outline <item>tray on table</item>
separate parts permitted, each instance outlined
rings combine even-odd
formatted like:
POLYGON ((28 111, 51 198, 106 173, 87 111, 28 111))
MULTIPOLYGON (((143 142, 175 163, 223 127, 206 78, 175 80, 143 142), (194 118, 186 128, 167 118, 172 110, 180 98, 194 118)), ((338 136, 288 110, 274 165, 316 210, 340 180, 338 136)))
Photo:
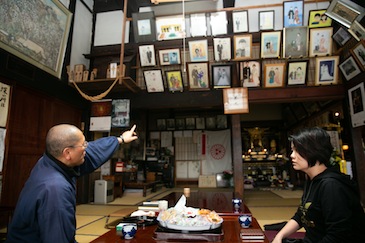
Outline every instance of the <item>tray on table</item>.
POLYGON ((159 224, 155 231, 153 237, 156 241, 160 240, 171 241, 193 241, 191 240, 198 241, 223 241, 224 237, 224 233, 221 225, 220 227, 219 227, 215 229, 200 231, 191 231, 179 230, 171 229, 163 227, 159 224))

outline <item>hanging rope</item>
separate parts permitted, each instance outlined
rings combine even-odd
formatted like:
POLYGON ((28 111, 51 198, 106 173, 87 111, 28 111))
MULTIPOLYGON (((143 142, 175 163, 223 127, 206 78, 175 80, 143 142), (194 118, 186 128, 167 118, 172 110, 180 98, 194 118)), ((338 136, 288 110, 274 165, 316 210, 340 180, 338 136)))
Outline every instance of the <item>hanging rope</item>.
POLYGON ((108 89, 102 93, 98 95, 94 96, 90 96, 86 94, 80 89, 76 83, 77 82, 71 81, 74 85, 75 87, 81 95, 84 98, 90 101, 96 101, 102 99, 112 90, 115 85, 119 80, 123 80, 122 77, 117 77, 108 89))

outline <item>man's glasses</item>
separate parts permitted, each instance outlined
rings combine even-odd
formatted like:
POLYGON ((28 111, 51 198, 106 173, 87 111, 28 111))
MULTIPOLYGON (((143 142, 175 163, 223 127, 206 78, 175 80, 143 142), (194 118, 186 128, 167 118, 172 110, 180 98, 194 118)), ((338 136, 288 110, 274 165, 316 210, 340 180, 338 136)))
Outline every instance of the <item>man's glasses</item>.
POLYGON ((88 145, 88 142, 87 141, 83 141, 85 142, 81 145, 77 145, 67 146, 68 147, 76 148, 77 147, 82 147, 86 149, 88 145))

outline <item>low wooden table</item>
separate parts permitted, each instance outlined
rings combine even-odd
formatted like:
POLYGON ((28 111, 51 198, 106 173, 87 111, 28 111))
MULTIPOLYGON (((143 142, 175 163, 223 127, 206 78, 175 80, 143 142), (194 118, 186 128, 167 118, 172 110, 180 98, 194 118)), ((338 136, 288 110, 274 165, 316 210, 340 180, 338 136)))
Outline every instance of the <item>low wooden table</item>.
POLYGON ((147 191, 147 189, 152 188, 152 192, 156 192, 156 188, 158 183, 162 183, 159 181, 145 181, 147 182, 142 181, 139 181, 135 182, 126 182, 125 181, 124 186, 127 190, 127 188, 134 189, 143 189, 143 197, 146 197, 147 191))

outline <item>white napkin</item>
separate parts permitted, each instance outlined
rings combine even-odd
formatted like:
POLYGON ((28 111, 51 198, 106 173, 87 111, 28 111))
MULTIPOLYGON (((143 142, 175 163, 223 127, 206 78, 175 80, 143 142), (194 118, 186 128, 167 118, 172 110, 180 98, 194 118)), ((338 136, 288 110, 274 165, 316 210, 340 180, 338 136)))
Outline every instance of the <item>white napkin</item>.
POLYGON ((155 212, 151 211, 145 212, 147 211, 139 210, 134 212, 131 214, 131 217, 138 216, 148 216, 153 217, 155 216, 155 212))
POLYGON ((178 201, 174 207, 175 210, 180 211, 184 211, 184 210, 186 207, 186 198, 183 194, 180 199, 178 201))

